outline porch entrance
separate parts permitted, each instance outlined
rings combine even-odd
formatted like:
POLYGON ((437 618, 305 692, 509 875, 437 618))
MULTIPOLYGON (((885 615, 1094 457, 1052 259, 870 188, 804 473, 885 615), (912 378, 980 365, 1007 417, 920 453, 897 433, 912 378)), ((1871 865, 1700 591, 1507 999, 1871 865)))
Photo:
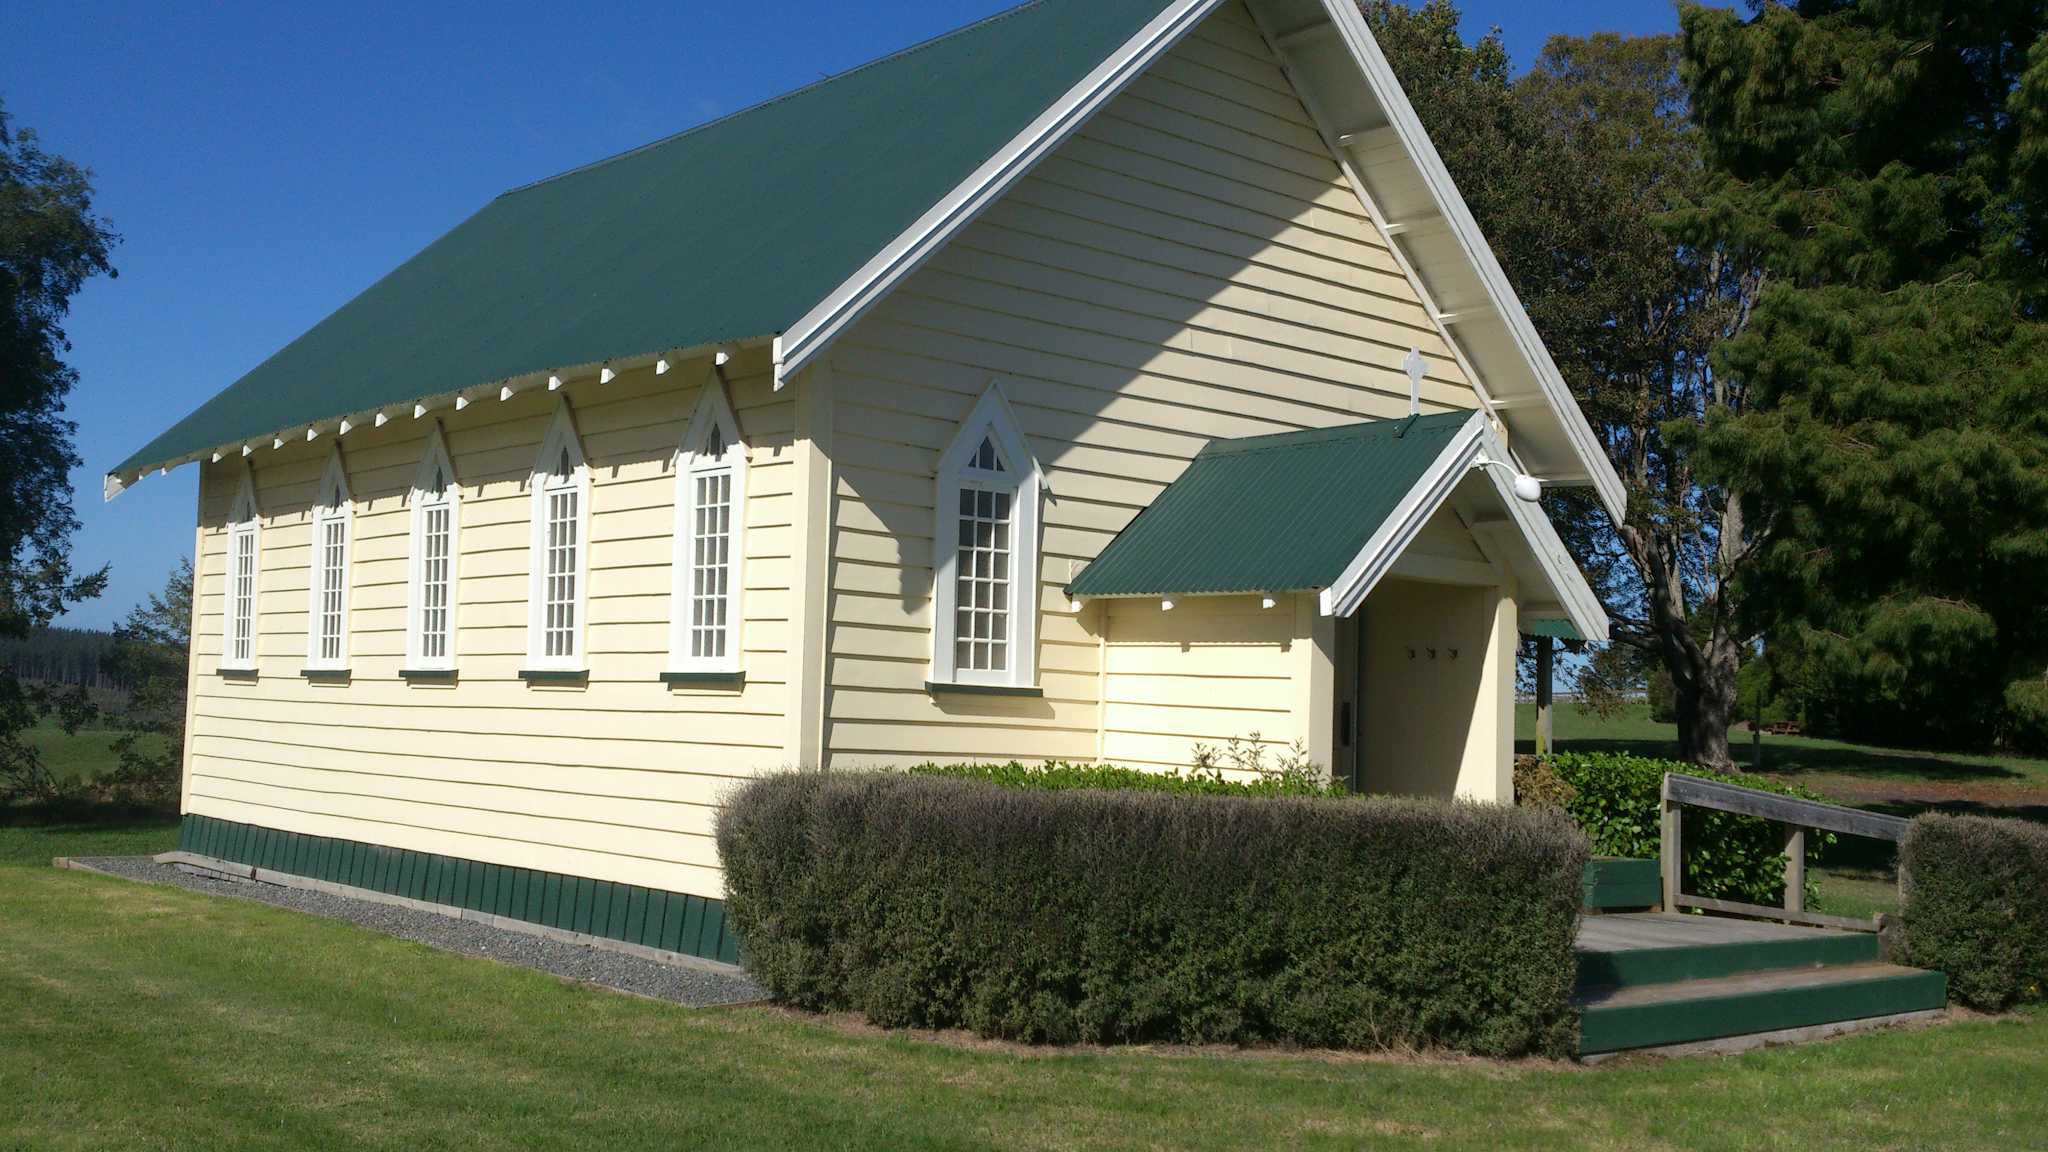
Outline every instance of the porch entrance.
POLYGON ((1514 602, 1501 588, 1390 577, 1377 586, 1354 614, 1335 620, 1332 769, 1354 792, 1467 797, 1486 800, 1511 800, 1512 716, 1516 631, 1514 602))

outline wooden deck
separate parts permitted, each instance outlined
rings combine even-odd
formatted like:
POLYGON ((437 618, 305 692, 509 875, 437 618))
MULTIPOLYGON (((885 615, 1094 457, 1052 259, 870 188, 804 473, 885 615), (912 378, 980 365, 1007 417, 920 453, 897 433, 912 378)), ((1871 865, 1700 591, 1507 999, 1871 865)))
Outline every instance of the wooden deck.
POLYGON ((1575 946, 1582 952, 1607 952, 1756 942, 1835 940, 1852 935, 1843 931, 1794 926, 1734 918, 1668 913, 1630 913, 1583 917, 1575 946))

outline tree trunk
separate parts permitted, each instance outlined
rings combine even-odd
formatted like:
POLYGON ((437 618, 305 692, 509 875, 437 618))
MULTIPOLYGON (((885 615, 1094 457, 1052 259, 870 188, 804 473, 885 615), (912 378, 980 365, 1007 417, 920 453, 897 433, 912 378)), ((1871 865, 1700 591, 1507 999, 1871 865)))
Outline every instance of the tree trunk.
POLYGON ((1673 669, 1680 752, 1681 759, 1709 768, 1726 771, 1734 768, 1727 733, 1736 716, 1736 674, 1739 662, 1739 647, 1719 626, 1705 650, 1687 640, 1681 660, 1687 665, 1687 675, 1682 677, 1673 669))
POLYGON ((1719 562, 1723 581, 1713 594, 1689 613, 1677 560, 1677 547, 1670 539, 1629 526, 1620 534, 1644 578, 1650 638, 1673 680, 1681 759, 1720 771, 1734 768, 1726 733, 1735 716, 1740 643, 1729 631, 1728 608, 1721 595, 1737 552, 1724 541, 1741 539, 1743 515, 1740 502, 1731 499, 1722 516, 1723 549, 1719 562), (1695 636, 1695 615, 1703 615, 1709 622, 1704 644, 1695 636))

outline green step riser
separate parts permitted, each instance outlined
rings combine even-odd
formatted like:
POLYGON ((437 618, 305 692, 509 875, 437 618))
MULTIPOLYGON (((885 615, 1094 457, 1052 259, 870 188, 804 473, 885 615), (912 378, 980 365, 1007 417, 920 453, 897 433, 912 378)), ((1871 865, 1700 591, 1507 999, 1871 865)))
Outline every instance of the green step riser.
POLYGON ((1581 1016, 1580 1055, 1694 1042, 1940 1008, 1946 1005, 1946 977, 1934 971, 1832 984, 1781 989, 1664 1003, 1586 1009, 1581 1016))
POLYGON ((1662 882, 1657 861, 1607 857, 1598 857, 1588 861, 1584 869, 1582 906, 1588 909, 1644 908, 1662 904, 1662 882))
POLYGON ((1876 934, 1845 934, 1839 937, 1793 940, 1753 941, 1607 952, 1580 952, 1577 985, 1580 992, 1678 982, 1782 969, 1825 967, 1874 962, 1880 959, 1881 947, 1876 934))
POLYGON ((299 834, 196 815, 186 815, 180 828, 179 849, 254 867, 562 929, 725 962, 738 962, 739 942, 726 924, 721 900, 587 878, 486 863, 326 837, 299 834))

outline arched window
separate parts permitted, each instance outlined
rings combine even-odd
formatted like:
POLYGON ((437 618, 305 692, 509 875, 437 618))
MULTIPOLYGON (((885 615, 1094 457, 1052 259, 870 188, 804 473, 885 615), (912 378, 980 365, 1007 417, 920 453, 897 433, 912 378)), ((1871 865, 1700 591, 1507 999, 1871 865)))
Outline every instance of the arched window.
POLYGON ((669 668, 676 672, 735 673, 741 670, 739 633, 747 454, 736 420, 720 381, 714 376, 706 383, 677 457, 676 518, 669 668))
POLYGON ((406 668, 410 670, 445 671, 454 669, 457 566, 459 531, 459 491, 441 427, 437 421, 431 430, 410 492, 411 524, 406 668))
POLYGON ((936 501, 933 682, 1028 687, 1036 685, 1036 633, 1039 567, 1038 529, 1042 483, 1040 473, 999 390, 991 384, 940 461, 936 501))
POLYGON ((311 515, 308 646, 306 668, 310 670, 344 670, 348 667, 349 649, 348 619, 350 535, 352 508, 342 459, 338 447, 331 448, 311 515))
POLYGON ((230 670, 253 670, 256 666, 257 645, 256 627, 260 566, 260 521, 251 471, 245 462, 241 467, 237 494, 231 505, 228 517, 228 552, 225 595, 225 627, 220 668, 230 670))
POLYGON ((566 399, 558 402, 554 420, 542 444, 531 476, 532 514, 527 668, 534 670, 584 671, 588 562, 589 483, 586 464, 566 399))

